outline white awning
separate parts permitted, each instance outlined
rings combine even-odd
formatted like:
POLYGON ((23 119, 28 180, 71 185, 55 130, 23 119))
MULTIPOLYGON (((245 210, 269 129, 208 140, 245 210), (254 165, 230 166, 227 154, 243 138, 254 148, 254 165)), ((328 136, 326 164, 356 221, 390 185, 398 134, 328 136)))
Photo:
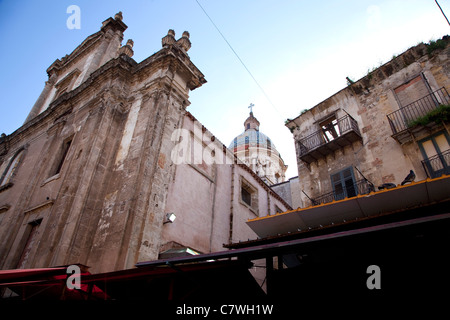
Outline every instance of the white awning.
POLYGON ((387 213, 423 206, 450 199, 450 176, 446 175, 438 178, 425 180, 394 188, 371 193, 315 206, 285 212, 270 216, 262 217, 246 221, 250 228, 261 238, 294 232, 303 231, 311 228, 316 228, 372 216, 387 213))

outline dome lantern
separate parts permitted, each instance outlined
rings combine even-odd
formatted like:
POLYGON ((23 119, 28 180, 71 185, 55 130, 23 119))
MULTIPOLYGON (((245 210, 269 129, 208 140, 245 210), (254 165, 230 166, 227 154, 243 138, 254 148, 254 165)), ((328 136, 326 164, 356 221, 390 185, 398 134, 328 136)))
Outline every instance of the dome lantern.
MULTIPOLYGON (((234 138, 229 147, 232 152, 264 181, 269 185, 270 185, 285 181, 285 174, 287 167, 281 157, 271 139, 259 130, 260 123, 251 110, 249 117, 245 120, 244 125, 245 129, 244 132, 234 138)), ((249 108, 253 107, 252 103, 249 108)))

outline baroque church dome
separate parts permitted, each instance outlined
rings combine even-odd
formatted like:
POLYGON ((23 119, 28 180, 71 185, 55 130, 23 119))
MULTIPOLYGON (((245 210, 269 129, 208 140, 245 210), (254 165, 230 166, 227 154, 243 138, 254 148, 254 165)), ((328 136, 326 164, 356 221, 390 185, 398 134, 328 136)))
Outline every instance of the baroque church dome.
POLYGON ((287 168, 279 153, 270 138, 259 130, 259 122, 251 111, 249 116, 244 123, 245 131, 239 135, 235 137, 229 146, 229 149, 242 161, 248 166, 269 185, 271 185, 285 181, 285 173, 287 168))

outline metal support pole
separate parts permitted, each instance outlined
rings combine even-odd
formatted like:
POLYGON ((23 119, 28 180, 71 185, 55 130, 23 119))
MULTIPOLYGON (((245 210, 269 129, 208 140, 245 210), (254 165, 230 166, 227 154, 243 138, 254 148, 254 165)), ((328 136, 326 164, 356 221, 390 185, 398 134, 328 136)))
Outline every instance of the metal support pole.
POLYGON ((267 296, 271 296, 274 294, 273 289, 273 257, 271 256, 266 258, 266 280, 267 292, 267 296))

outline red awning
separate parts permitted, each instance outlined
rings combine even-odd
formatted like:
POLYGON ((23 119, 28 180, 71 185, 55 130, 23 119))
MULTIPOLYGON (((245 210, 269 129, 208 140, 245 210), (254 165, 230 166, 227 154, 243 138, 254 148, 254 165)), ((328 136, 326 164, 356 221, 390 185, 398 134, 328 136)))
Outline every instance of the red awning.
MULTIPOLYGON (((66 290, 67 287, 66 282, 68 277, 75 274, 67 274, 67 266, 60 266, 56 267, 47 268, 25 269, 0 270, 0 287, 6 287, 19 296, 23 300, 25 300, 37 297, 46 299, 50 298, 79 299, 83 299, 84 294, 89 287, 85 284, 81 284, 80 290, 66 290)), ((81 272, 79 276, 81 279, 90 275, 87 267, 81 264, 76 265, 80 267, 81 272)), ((97 288, 90 290, 96 294, 102 294, 103 292, 97 288)))
POLYGON ((236 260, 228 260, 176 265, 148 266, 92 275, 88 272, 81 272, 81 289, 69 290, 66 285, 67 274, 66 267, 20 270, 8 270, 0 272, 0 287, 8 287, 23 300, 34 299, 57 300, 61 299, 68 300, 104 300, 155 301, 182 300, 188 297, 193 297, 206 300, 214 291, 214 297, 230 294, 238 287, 244 284, 240 292, 243 296, 261 296, 265 295, 248 270, 249 264, 236 260))
POLYGON ((26 269, 0 270, 0 285, 3 285, 4 282, 12 280, 16 281, 19 279, 25 279, 30 277, 37 278, 35 277, 44 278, 49 277, 57 275, 65 274, 67 268, 65 265, 60 267, 48 268, 26 269))

